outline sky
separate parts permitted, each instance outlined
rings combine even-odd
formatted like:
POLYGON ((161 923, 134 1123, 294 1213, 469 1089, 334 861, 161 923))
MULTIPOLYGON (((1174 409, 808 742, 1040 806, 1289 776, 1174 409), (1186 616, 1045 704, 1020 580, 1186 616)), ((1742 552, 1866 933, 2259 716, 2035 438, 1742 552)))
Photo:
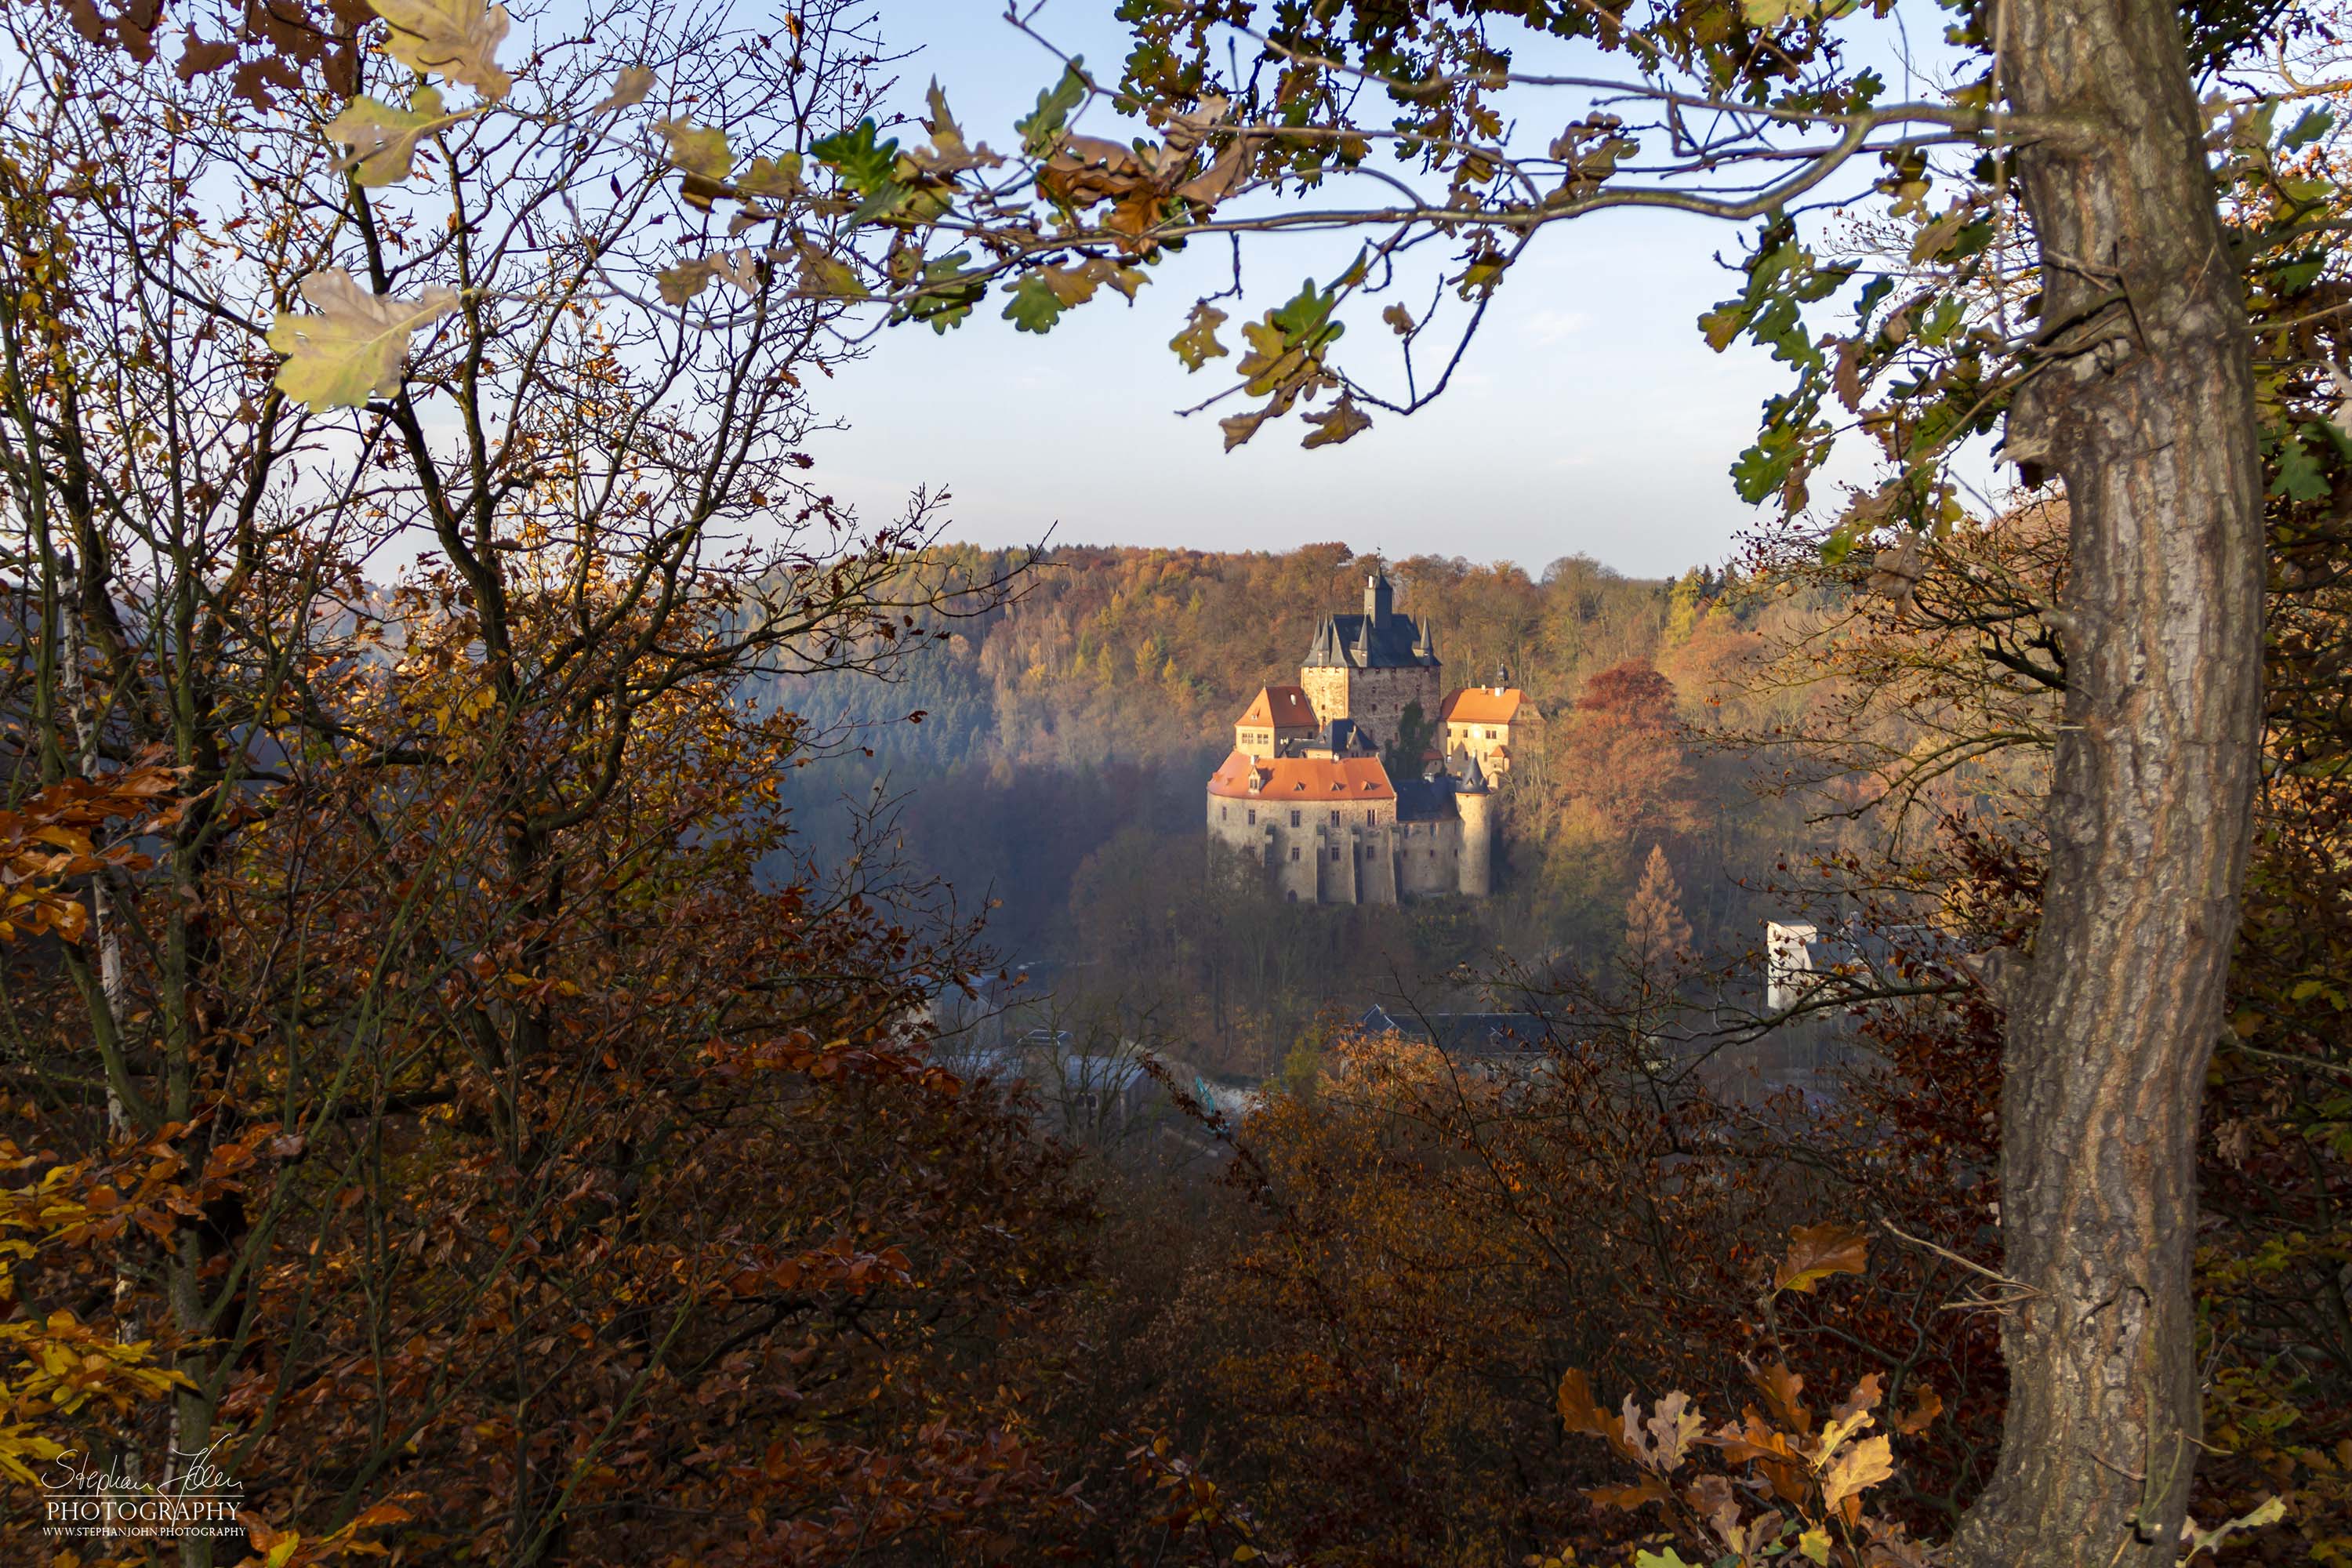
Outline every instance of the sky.
MULTIPOLYGON (((1295 417, 1228 456, 1213 413, 1181 419, 1174 412, 1221 388, 1227 358, 1192 377, 1166 346, 1195 298, 1229 281, 1229 253, 1201 248, 1160 267, 1131 307, 1107 291, 1043 338, 1015 332, 993 301, 944 337, 920 326, 882 331, 864 362, 844 368, 823 403, 850 426, 812 447, 821 485, 872 514, 894 511, 917 482, 950 490, 952 537, 992 545, 1055 542, 1271 551, 1329 540, 1397 558, 1423 552, 1517 562, 1533 574, 1560 556, 1585 553, 1630 574, 1662 575, 1727 559, 1759 513, 1733 494, 1727 469, 1754 435, 1760 403, 1788 381, 1765 351, 1743 343, 1718 356, 1700 339, 1696 318, 1738 289, 1740 229, 1685 214, 1607 212, 1549 229, 1509 278, 1447 395, 1411 418, 1383 415, 1346 446, 1303 451, 1295 417)), ((986 0, 882 0, 887 36, 923 46, 900 69, 899 100, 910 110, 935 75, 968 133, 1003 147, 1058 66, 986 0)), ((1244 254, 1251 312, 1282 302, 1309 272, 1327 281, 1354 255, 1353 242, 1258 237, 1244 254)), ((1124 53, 1111 0, 1049 0, 1037 25, 1056 42, 1108 69, 1124 53)), ((1366 318, 1341 345, 1349 368, 1377 379, 1395 363, 1389 332, 1366 318)))

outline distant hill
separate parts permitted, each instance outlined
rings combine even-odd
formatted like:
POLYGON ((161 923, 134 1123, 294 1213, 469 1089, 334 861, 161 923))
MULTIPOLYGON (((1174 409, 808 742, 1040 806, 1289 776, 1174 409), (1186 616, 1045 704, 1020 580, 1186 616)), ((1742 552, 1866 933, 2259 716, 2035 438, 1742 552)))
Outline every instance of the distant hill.
MULTIPOLYGON (((902 684, 880 689, 864 677, 821 677, 794 683, 786 700, 821 724, 881 723, 866 739, 882 758, 942 766, 1000 763, 1071 767, 1191 756, 1214 747, 1258 686, 1293 680, 1315 627, 1326 615, 1359 606, 1365 574, 1384 564, 1398 584, 1398 607, 1434 626, 1450 687, 1486 682, 1502 666, 1549 710, 1565 707, 1591 672, 1654 649, 1673 612, 1673 584, 1626 578, 1581 556, 1557 561, 1537 579, 1516 568, 1424 555, 1388 562, 1332 542, 1275 554, 1066 546, 1027 574, 1017 602, 976 619, 940 624, 952 634, 935 654, 914 659, 902 684), (919 725, 887 723, 919 709, 927 717, 919 725)), ((956 568, 975 577, 1004 569, 1015 556, 967 551, 956 568)))
MULTIPOLYGON (((798 772, 785 785, 810 842, 845 859, 845 805, 884 795, 900 802, 883 846, 950 887, 967 915, 988 905, 988 942, 1006 960, 1051 961, 1070 1005, 1118 1019, 1113 1032, 1161 1037, 1188 1060, 1241 1071, 1268 1072, 1303 1030, 1399 994, 1477 1011, 1460 977, 1511 961, 1612 972, 1622 965, 1635 888, 1654 854, 1668 868, 1665 929, 1689 928, 1702 951, 1738 950, 1781 910, 1772 887, 1781 862, 1827 841, 1795 802, 1755 794, 1756 755, 1711 744, 1697 731, 1732 710, 1767 729, 1829 696, 1808 689, 1745 690, 1758 662, 1822 607, 1698 569, 1672 581, 1630 579, 1582 557, 1559 560, 1539 574, 1427 555, 1389 562, 1333 543, 1273 554, 1066 546, 1021 575, 1018 595, 984 614, 922 625, 928 645, 898 665, 894 682, 839 674, 778 682, 771 696, 833 736, 839 759, 798 772), (1365 575, 1385 565, 1400 608, 1433 630, 1447 689, 1490 682, 1502 666, 1548 715, 1541 747, 1504 792, 1496 896, 1387 907, 1311 908, 1274 902, 1239 857, 1212 855, 1203 820, 1205 778, 1232 745, 1232 725, 1259 686, 1291 681, 1323 617, 1360 608, 1365 575)), ((1017 556, 963 549, 929 563, 971 581, 993 581, 1017 556)))

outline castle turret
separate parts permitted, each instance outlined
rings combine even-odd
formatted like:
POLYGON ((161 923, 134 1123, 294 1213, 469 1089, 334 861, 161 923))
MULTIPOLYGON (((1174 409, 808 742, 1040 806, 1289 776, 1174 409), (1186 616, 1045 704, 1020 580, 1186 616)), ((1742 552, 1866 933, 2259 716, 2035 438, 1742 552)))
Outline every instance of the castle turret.
POLYGON ((1461 845, 1458 864, 1458 889, 1463 895, 1475 898, 1491 897, 1493 882, 1492 860, 1496 825, 1494 816, 1495 796, 1474 756, 1454 785, 1454 801, 1461 823, 1461 845))
POLYGON ((1375 627, 1384 626, 1393 610, 1392 588, 1384 570, 1381 569, 1367 578, 1364 600, 1364 615, 1370 626, 1375 627))

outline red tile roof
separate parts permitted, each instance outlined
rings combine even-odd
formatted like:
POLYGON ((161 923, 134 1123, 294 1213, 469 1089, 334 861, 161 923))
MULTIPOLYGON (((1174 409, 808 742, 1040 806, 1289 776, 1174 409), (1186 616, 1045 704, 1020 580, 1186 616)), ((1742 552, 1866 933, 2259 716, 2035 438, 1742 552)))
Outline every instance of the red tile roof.
POLYGON ((1225 798, 1297 802, 1381 801, 1395 799, 1394 792, 1382 763, 1375 758, 1324 759, 1289 758, 1252 758, 1238 751, 1231 753, 1210 778, 1209 793, 1225 798))
POLYGON ((1458 690, 1445 699, 1441 708, 1441 717, 1446 722, 1492 724, 1507 724, 1516 721, 1526 700, 1521 689, 1476 687, 1458 690))
POLYGON ((1319 728, 1315 712, 1303 689, 1295 685, 1262 687, 1236 723, 1265 728, 1319 728))

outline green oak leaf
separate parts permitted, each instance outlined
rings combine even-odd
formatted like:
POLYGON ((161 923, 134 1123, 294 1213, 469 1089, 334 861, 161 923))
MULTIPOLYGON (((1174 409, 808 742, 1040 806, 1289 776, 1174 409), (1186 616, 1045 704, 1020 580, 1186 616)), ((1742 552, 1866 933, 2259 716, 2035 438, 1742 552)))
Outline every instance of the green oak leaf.
POLYGON ((1013 290, 1003 314, 1003 319, 1013 321, 1017 331, 1043 334, 1048 332, 1058 321, 1065 307, 1062 300, 1045 278, 1034 273, 1024 278, 1013 290))
POLYGON ((903 205, 908 192, 894 176, 899 154, 897 139, 880 140, 877 123, 870 116, 853 127, 814 142, 810 150, 818 160, 835 171, 842 182, 864 199, 851 221, 863 224, 888 216, 903 205))
POLYGON ((2323 107, 2309 109, 2281 138, 2278 146, 2282 152, 2293 153, 2324 137, 2333 127, 2335 117, 2331 110, 2323 107))
POLYGON ((1034 111, 1015 123, 1015 130, 1023 135, 1024 150, 1034 156, 1042 156, 1050 152, 1067 126, 1070 115, 1087 99, 1088 83, 1082 72, 1082 58, 1074 57, 1054 86, 1040 93, 1034 111))
POLYGON ((288 357, 276 374, 274 385, 316 412, 364 405, 371 395, 389 395, 399 391, 410 335, 458 308, 458 294, 447 288, 431 288, 414 300, 373 294, 362 289, 346 270, 337 267, 312 273, 301 281, 301 293, 319 314, 278 314, 267 334, 270 348, 288 357))
POLYGON ((975 305, 985 296, 987 284, 983 276, 963 274, 972 256, 969 250, 961 250, 929 260, 921 268, 919 284, 915 293, 899 306, 895 320, 928 322, 940 336, 967 320, 975 305))
POLYGON ((2280 432, 2276 464, 2277 471, 2270 489, 2270 494, 2302 501, 2320 500, 2331 491, 2315 458, 2293 429, 2280 432))

